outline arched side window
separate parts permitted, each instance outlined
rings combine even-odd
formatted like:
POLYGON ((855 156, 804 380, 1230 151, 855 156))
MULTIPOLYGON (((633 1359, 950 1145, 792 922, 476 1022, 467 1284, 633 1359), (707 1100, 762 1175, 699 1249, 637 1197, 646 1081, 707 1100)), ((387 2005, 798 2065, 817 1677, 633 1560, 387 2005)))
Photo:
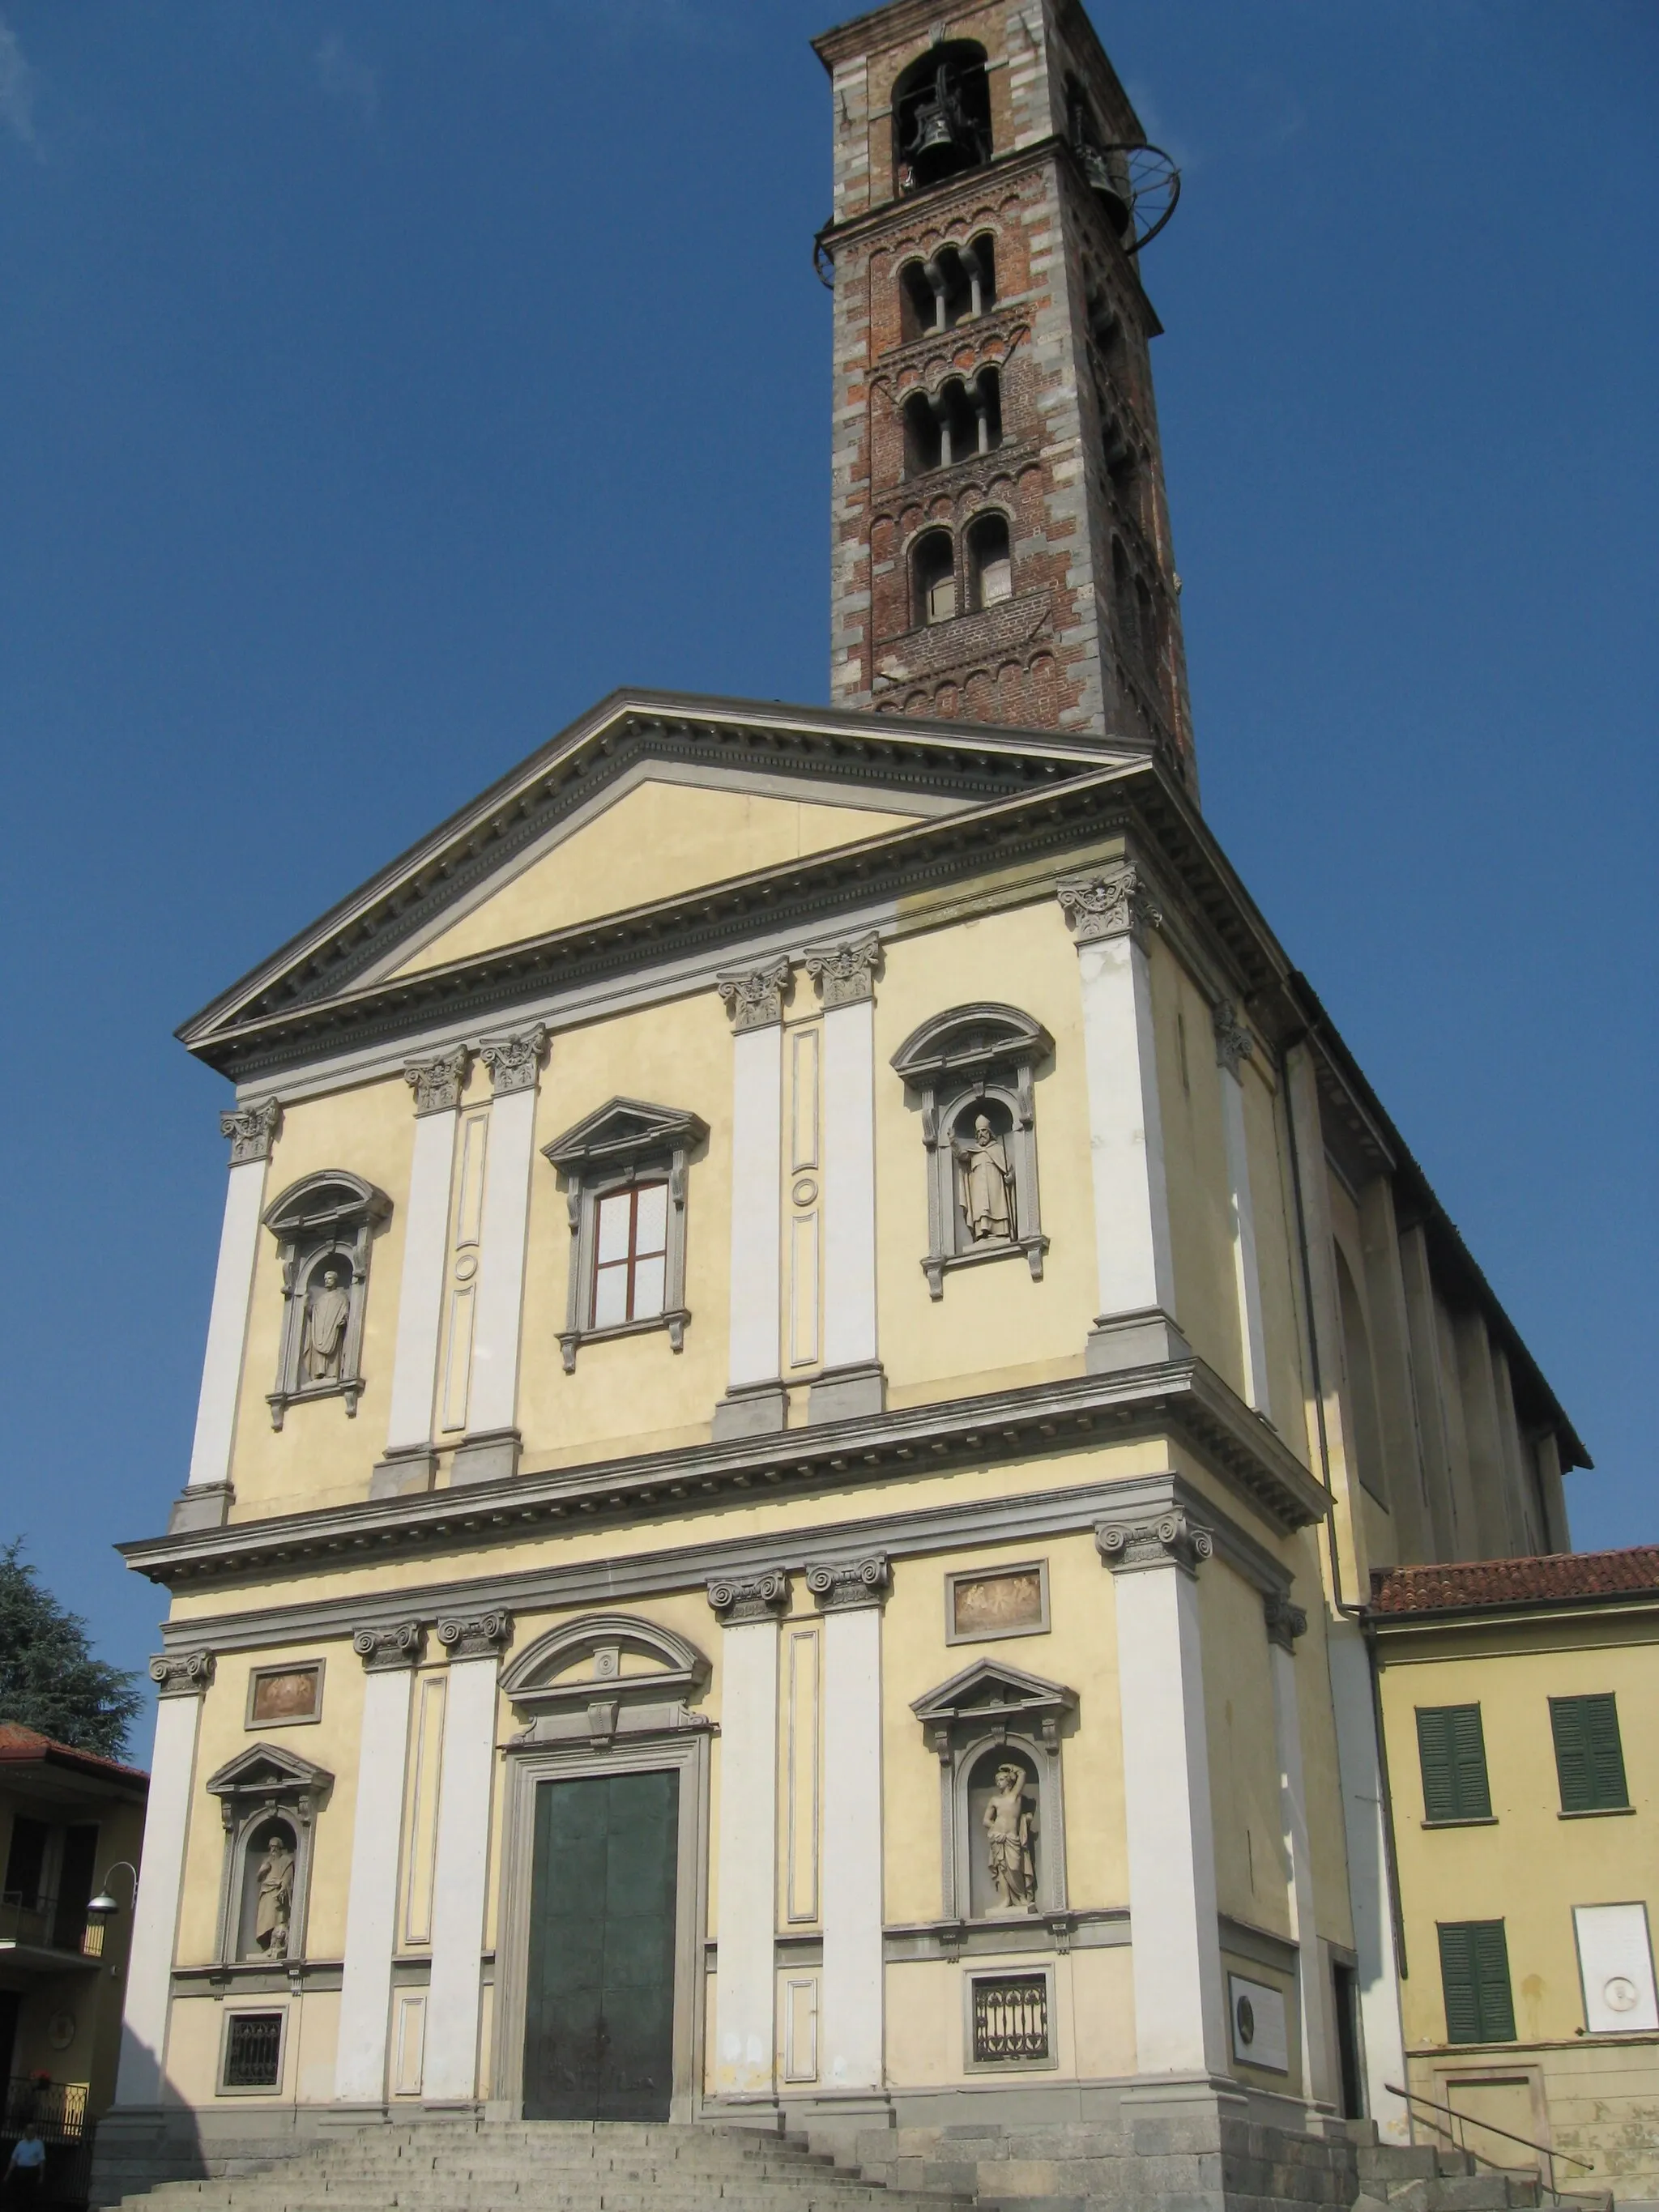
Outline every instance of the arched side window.
POLYGON ((943 302, 929 278, 929 266, 919 259, 906 263, 899 270, 899 283, 902 342, 909 342, 940 327, 939 315, 943 302))
POLYGON ((957 612, 954 544, 948 531, 938 529, 925 532, 916 541, 911 552, 913 627, 920 628, 952 620, 957 612))
POLYGON ((908 67, 895 82, 890 98, 897 188, 902 194, 924 190, 988 161, 994 149, 986 49, 972 40, 958 40, 937 44, 908 67))
POLYGON ((899 270, 901 337, 905 343, 934 331, 947 330, 988 312, 996 303, 995 242, 991 234, 983 232, 965 246, 947 245, 939 247, 932 258, 908 261, 899 270))
POLYGON ((994 236, 990 232, 978 234, 962 252, 962 261, 970 285, 970 313, 975 316, 988 313, 996 305, 998 296, 994 236))
POLYGON ((1035 1069, 1054 1054, 1054 1041, 1042 1025, 1012 1006, 982 1002, 953 1009, 920 1025, 890 1063, 919 1100, 927 1173, 929 1249, 922 1263, 932 1297, 942 1297, 945 1275, 950 1269, 1024 1253, 1033 1279, 1041 1279, 1048 1240, 1041 1229, 1035 1120, 1035 1069))
POLYGON ((1015 1919, 1066 1911, 1067 1893, 1060 1747, 1062 1732, 1077 1711, 1076 1692, 988 1659, 980 1659, 911 1705, 940 1766, 945 1859, 941 1870, 942 1917, 948 1920, 1015 1919))
POLYGON ((902 417, 904 434, 904 473, 908 480, 937 470, 942 465, 942 425, 927 393, 918 391, 910 393, 903 403, 902 417))
POLYGON ((226 1846, 222 1875, 217 1954, 221 1963, 284 1963, 303 1958, 316 1815, 333 1782, 331 1772, 276 1746, 259 1742, 222 1766, 208 1781, 206 1790, 219 1799, 226 1846))
POLYGON ((392 1202, 380 1188, 344 1170, 316 1172, 292 1186, 264 1212, 264 1222, 279 1243, 284 1312, 275 1389, 266 1395, 273 1427, 280 1431, 289 1405, 313 1398, 343 1395, 348 1415, 355 1416, 364 1381, 360 1364, 372 1242, 391 1217, 392 1202))
POLYGON ((1006 516, 997 511, 988 511, 975 517, 967 533, 968 605, 970 611, 981 611, 1012 598, 1013 589, 1009 526, 1006 516))
POLYGON ((689 1314, 684 1304, 686 1202, 690 1152, 706 1139, 708 1127, 695 1113, 617 1097, 543 1147, 544 1154, 563 1178, 573 1241, 565 1328, 559 1335, 565 1372, 574 1372, 578 1346, 586 1341, 664 1328, 674 1352, 682 1351, 689 1314))

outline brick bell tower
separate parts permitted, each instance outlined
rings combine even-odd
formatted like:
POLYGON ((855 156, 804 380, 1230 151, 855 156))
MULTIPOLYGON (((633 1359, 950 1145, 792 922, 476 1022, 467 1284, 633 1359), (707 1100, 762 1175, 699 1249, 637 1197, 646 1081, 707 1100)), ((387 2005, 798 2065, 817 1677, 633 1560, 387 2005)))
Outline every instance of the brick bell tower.
POLYGON ((831 697, 836 704, 975 721, 1139 736, 1156 743, 1196 790, 1189 703, 1148 348, 1161 326, 1142 286, 1136 243, 1146 226, 1133 184, 1146 134, 1077 0, 896 0, 813 41, 832 81, 834 214, 817 240, 821 270, 835 279, 831 697))

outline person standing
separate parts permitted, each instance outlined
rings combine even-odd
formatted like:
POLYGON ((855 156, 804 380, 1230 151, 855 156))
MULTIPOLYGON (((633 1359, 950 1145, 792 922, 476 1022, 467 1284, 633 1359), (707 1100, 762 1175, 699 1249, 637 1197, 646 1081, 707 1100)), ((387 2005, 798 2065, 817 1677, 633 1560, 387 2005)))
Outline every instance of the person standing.
POLYGON ((46 2149, 33 2123, 27 2123, 13 2150, 6 2171, 3 2195, 7 2205, 36 2205, 41 2202, 46 2149))

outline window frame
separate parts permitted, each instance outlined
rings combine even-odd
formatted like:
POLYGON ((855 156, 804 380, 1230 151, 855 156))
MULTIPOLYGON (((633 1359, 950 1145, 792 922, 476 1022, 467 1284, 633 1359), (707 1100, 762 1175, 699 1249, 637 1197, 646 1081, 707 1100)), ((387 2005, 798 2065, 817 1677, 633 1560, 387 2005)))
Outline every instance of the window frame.
POLYGON ((1018 2075, 1057 2070, 1060 2062, 1054 1969, 1051 1960, 1036 1960, 1029 1965, 1012 1964, 963 1973, 962 1979, 963 2006, 963 2073, 976 2076, 1018 2075), (975 1996, 981 1986, 1040 1982, 1044 1984, 1043 2007, 1046 2049, 1042 2056, 979 2057, 975 2052, 975 1996))
POLYGON ((595 1248, 589 1288, 587 1335, 596 1335, 661 1320, 666 1303, 666 1266, 670 1227, 669 1176, 645 1174, 595 1194, 595 1248), (629 1206, 626 1249, 620 1261, 601 1258, 600 1231, 605 1207, 625 1197, 629 1206), (635 1310, 640 1261, 661 1258, 664 1263, 663 1303, 654 1313, 641 1316, 635 1310), (640 1200, 643 1193, 659 1190, 665 1194, 661 1244, 649 1252, 641 1252, 639 1244, 640 1200), (601 1324, 598 1318, 601 1279, 621 1271, 625 1278, 624 1312, 621 1321, 601 1324))
POLYGON ((1436 1923, 1441 1970, 1443 2007, 1448 2045, 1468 2046, 1516 2043, 1512 1979, 1504 1919, 1501 1918, 1436 1923), (1448 1973, 1448 1936, 1468 1939, 1470 1974, 1463 1993, 1473 2002, 1476 2033, 1463 2035, 1455 2033, 1452 2008, 1452 1984, 1448 1973), (1504 2015, 1498 2022, 1489 2018, 1482 1986, 1492 1980, 1490 1961, 1483 1965, 1477 1956, 1477 1937, 1495 1929, 1502 1954, 1504 2015), (1504 2024, 1505 2032, 1497 2034, 1490 2030, 1504 2024))
POLYGON ((1423 1796, 1425 1828, 1495 1824, 1480 1703, 1475 1701, 1415 1709, 1419 1779, 1423 1796), (1442 1751, 1445 1760, 1444 1772, 1451 1794, 1437 1799, 1425 1738, 1425 1722, 1449 1722, 1450 1716, 1474 1715, 1474 1751, 1478 1759, 1479 1810, 1469 1788, 1471 1751, 1467 1741, 1462 1749, 1452 1741, 1449 1725, 1442 1751))
POLYGON ((220 2097, 239 2098, 257 2096, 282 2098, 285 2082, 289 2007, 281 2001, 260 2003, 245 2003, 225 2007, 222 2021, 219 2057, 216 2077, 216 2094, 220 2097), (233 2024, 244 2018, 274 2016, 279 2021, 275 2082, 267 2084, 231 2084, 227 2078, 233 2024))
MULTIPOLYGON (((1559 1803, 1559 1817, 1577 1818, 1632 1813, 1634 1809, 1630 1796, 1627 1768, 1623 1757, 1622 1732, 1618 1716, 1616 1692, 1604 1692, 1549 1697, 1548 1702, 1559 1803), (1617 1763, 1619 1797, 1575 1804, 1568 1803, 1567 1777, 1563 1766, 1561 1717, 1575 1709, 1581 1716, 1591 1707, 1608 1710, 1611 1713, 1613 1755, 1617 1763)), ((1579 1750, 1588 1770, 1595 1756, 1588 1742, 1581 1741, 1579 1750)))

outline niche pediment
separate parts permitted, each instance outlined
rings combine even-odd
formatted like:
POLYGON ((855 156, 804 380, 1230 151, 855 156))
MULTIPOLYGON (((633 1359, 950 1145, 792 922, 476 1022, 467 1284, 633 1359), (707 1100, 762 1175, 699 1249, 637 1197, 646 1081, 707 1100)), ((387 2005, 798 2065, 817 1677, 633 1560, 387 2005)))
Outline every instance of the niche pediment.
POLYGON ((204 1784, 209 1792, 226 1801, 242 1799, 291 1800, 300 1797, 316 1798, 332 1787, 332 1772, 277 1746, 260 1742, 246 1748, 218 1769, 204 1784))
POLYGON ((1052 1741, 1064 1717, 1077 1709, 1077 1692, 994 1660, 981 1658, 911 1705, 935 1748, 943 1752, 962 1729, 987 1726, 1035 1734, 1052 1741))
POLYGON ((514 1705, 535 1717, 518 1743, 542 1742, 583 1734, 599 1743, 616 1736, 708 1725, 688 1710, 687 1700, 700 1693, 711 1672, 710 1662, 696 1646, 672 1630, 631 1615, 592 1615, 556 1629, 532 1643, 505 1673, 501 1687, 514 1705))

